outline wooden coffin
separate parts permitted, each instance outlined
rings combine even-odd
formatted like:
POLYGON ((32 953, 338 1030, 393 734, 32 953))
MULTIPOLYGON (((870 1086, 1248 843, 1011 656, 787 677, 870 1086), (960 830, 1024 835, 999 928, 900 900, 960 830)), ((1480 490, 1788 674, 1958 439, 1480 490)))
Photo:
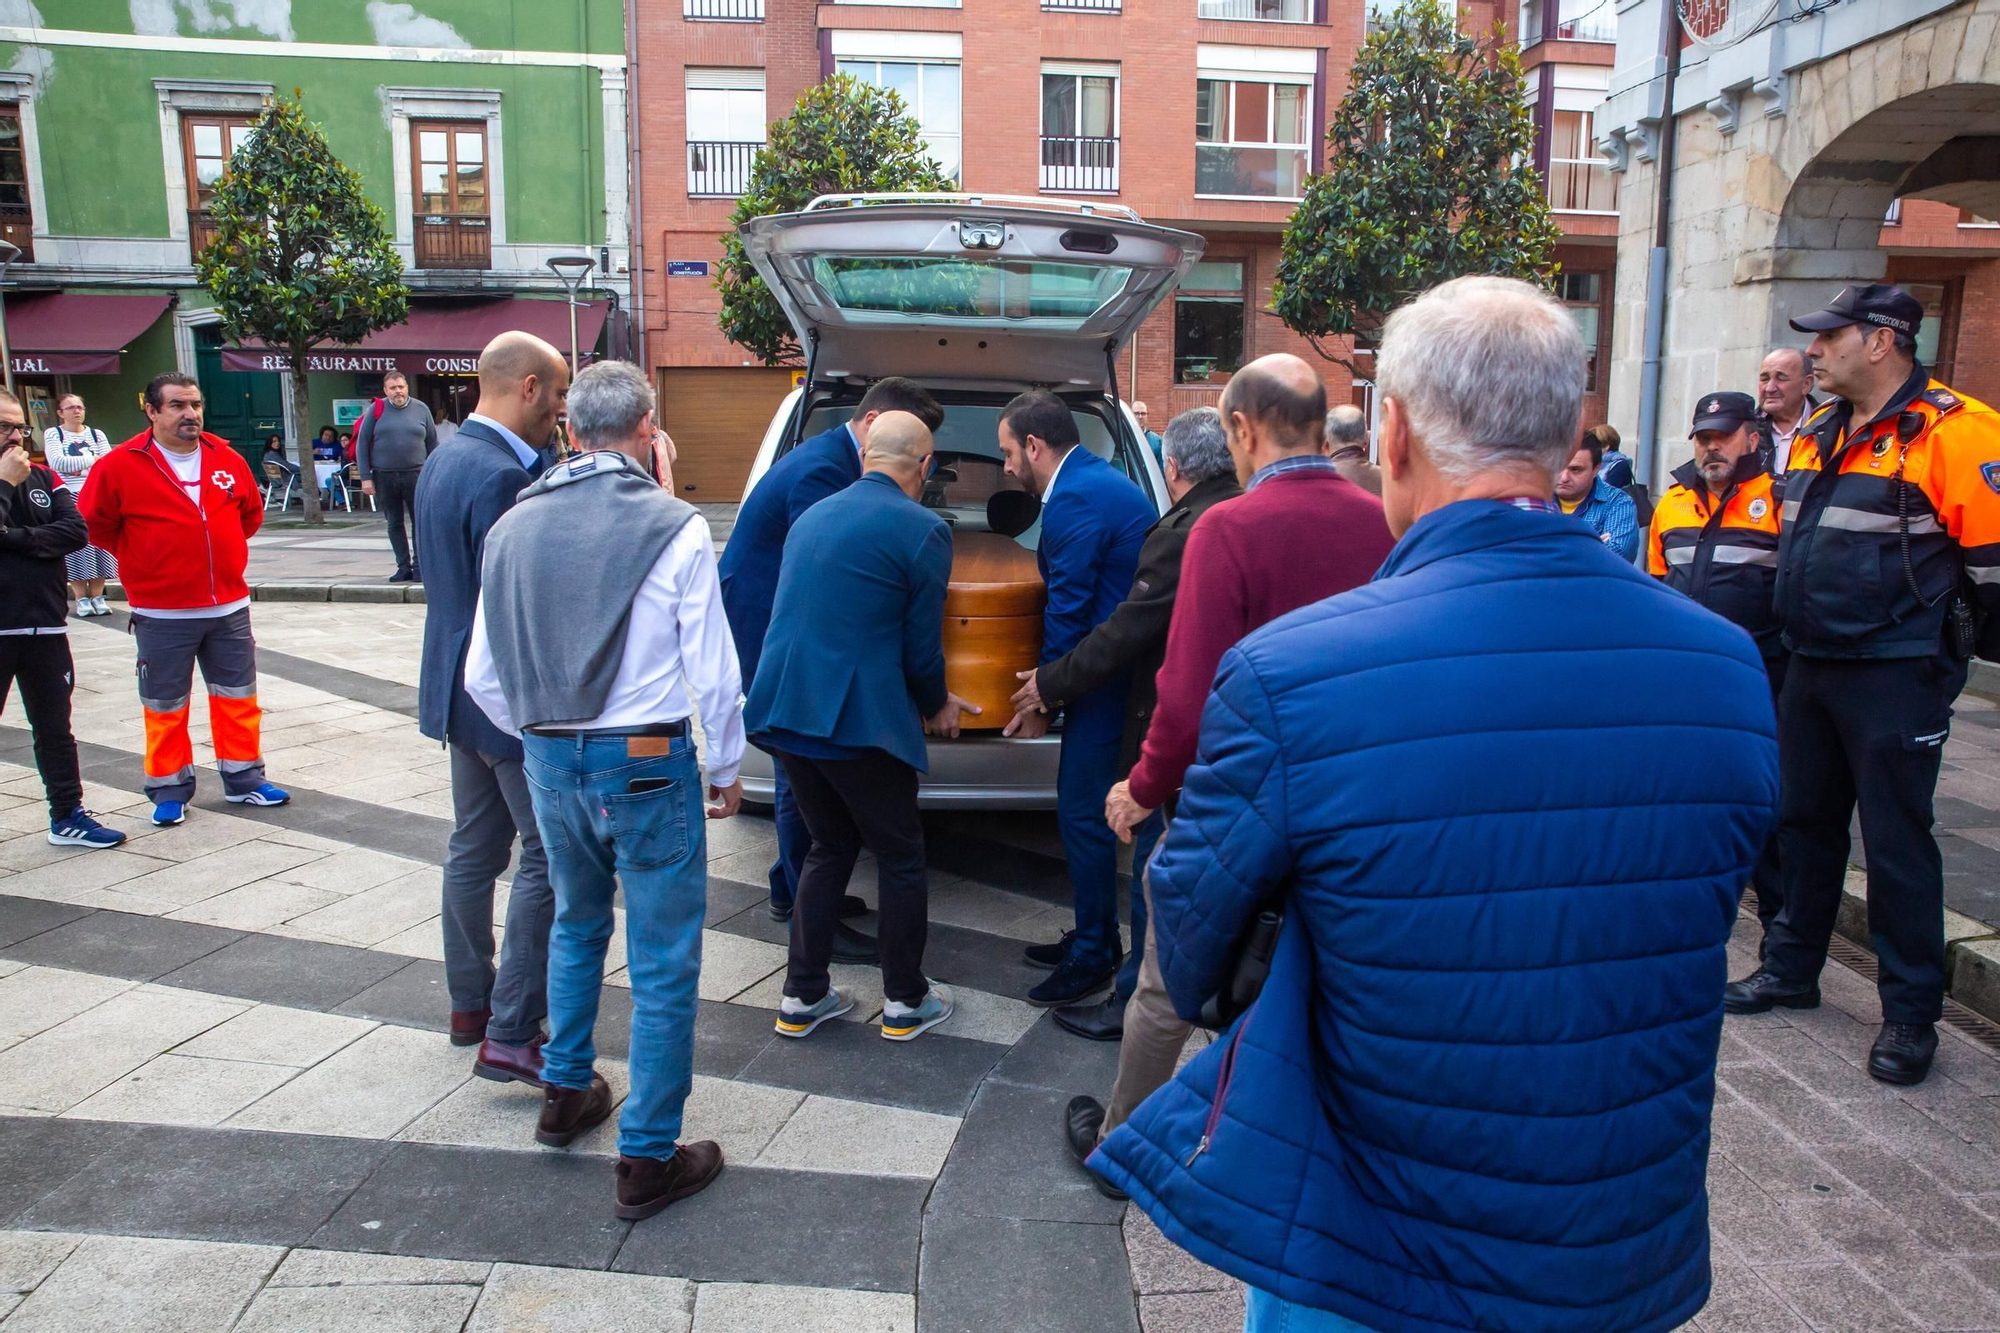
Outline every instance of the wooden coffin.
POLYGON ((1016 674, 1037 666, 1041 643, 1045 588, 1033 553, 1006 536, 990 532, 955 533, 953 567, 945 604, 943 639, 948 689, 984 710, 979 716, 965 715, 961 724, 964 729, 999 730, 1014 716, 1009 700, 1020 684, 1016 674))

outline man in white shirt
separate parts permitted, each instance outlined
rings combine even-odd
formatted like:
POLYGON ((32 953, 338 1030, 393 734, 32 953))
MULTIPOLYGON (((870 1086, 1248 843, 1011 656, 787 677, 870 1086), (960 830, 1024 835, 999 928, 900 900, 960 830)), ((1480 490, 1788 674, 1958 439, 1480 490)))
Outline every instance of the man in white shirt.
POLYGON ((744 738, 739 664, 723 610, 709 528, 696 510, 660 489, 652 470, 655 397, 642 372, 625 362, 603 362, 583 372, 568 392, 567 429, 577 453, 530 486, 486 536, 480 593, 467 648, 463 688, 498 728, 522 735, 525 768, 556 895, 548 971, 549 1037, 542 1050, 545 1093, 536 1139, 560 1147, 610 1117, 613 1097, 594 1065, 592 1038, 617 892, 622 885, 633 1005, 629 1059, 631 1086, 620 1120, 615 1212, 623 1219, 644 1218, 705 1187, 723 1167, 715 1142, 677 1143, 690 1084, 707 871, 704 818, 725 818, 738 810, 744 738), (689 723, 698 710, 707 742, 708 809, 689 723))
POLYGON ((1780 348, 1770 351, 1761 363, 1758 380, 1758 400, 1762 413, 1756 424, 1767 469, 1782 483, 1796 434, 1819 405, 1811 392, 1815 380, 1811 362, 1804 352, 1795 348, 1780 348))

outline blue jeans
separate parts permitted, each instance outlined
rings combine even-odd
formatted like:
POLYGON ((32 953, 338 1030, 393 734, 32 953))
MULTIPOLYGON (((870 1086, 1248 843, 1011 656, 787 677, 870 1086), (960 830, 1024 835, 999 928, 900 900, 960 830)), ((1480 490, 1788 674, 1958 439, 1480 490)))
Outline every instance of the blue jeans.
POLYGON ((1139 969, 1144 956, 1148 910, 1142 884, 1146 866, 1165 829, 1165 811, 1157 810, 1133 830, 1133 857, 1131 865, 1129 896, 1131 948, 1115 980, 1114 993, 1119 1000, 1129 1000, 1136 987, 1139 969))
POLYGON ((782 763, 773 755, 773 804, 779 855, 769 871, 770 901, 781 908, 792 906, 806 859, 812 848, 811 836, 793 793, 782 763))
POLYGON ((613 897, 622 883, 625 898, 628 964, 633 998, 629 1059, 630 1089, 620 1116, 619 1149, 624 1155, 662 1159, 674 1155, 691 1078, 706 882, 704 803, 699 767, 690 740, 675 738, 667 755, 633 758, 624 739, 543 737, 524 735, 524 767, 553 883, 556 911, 550 936, 548 995, 550 1036, 543 1049, 544 1079, 557 1087, 587 1088, 594 1068, 594 1031, 608 943, 614 927, 613 897), (659 783, 647 791, 632 792, 633 783, 659 783))
POLYGON ((1332 1312, 1285 1301, 1261 1289, 1250 1287, 1247 1291, 1248 1313, 1244 1333, 1372 1333, 1368 1328, 1332 1312))
POLYGON ((1117 777, 1121 738, 1116 732, 1104 738, 1066 733, 1061 744, 1057 783, 1058 828, 1072 879, 1075 928, 1071 959, 1106 964, 1114 955, 1117 940, 1116 855, 1119 843, 1104 819, 1105 800, 1117 777))

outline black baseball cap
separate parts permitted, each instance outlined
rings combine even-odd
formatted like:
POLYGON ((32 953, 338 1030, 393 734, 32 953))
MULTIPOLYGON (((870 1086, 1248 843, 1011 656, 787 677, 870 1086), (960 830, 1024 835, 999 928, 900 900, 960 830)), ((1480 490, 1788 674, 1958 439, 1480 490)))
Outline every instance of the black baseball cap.
POLYGON ((1792 329, 1802 332, 1820 332, 1855 324, 1885 327, 1914 338, 1923 317, 1922 304, 1901 288, 1886 284, 1867 284, 1844 287, 1827 307, 1790 321, 1792 329))
POLYGON ((1713 392, 1697 401, 1689 438, 1703 431, 1733 431, 1743 424, 1755 420, 1759 413, 1755 400, 1745 392, 1713 392))

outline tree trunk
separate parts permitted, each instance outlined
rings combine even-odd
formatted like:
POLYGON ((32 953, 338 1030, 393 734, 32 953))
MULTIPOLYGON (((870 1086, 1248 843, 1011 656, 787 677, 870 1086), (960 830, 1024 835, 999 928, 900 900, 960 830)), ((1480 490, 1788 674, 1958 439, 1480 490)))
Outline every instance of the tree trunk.
POLYGON ((319 505, 319 491, 313 453, 316 432, 310 427, 310 409, 306 370, 306 349, 301 348, 291 351, 292 423, 304 520, 308 525, 322 525, 325 520, 319 505))

